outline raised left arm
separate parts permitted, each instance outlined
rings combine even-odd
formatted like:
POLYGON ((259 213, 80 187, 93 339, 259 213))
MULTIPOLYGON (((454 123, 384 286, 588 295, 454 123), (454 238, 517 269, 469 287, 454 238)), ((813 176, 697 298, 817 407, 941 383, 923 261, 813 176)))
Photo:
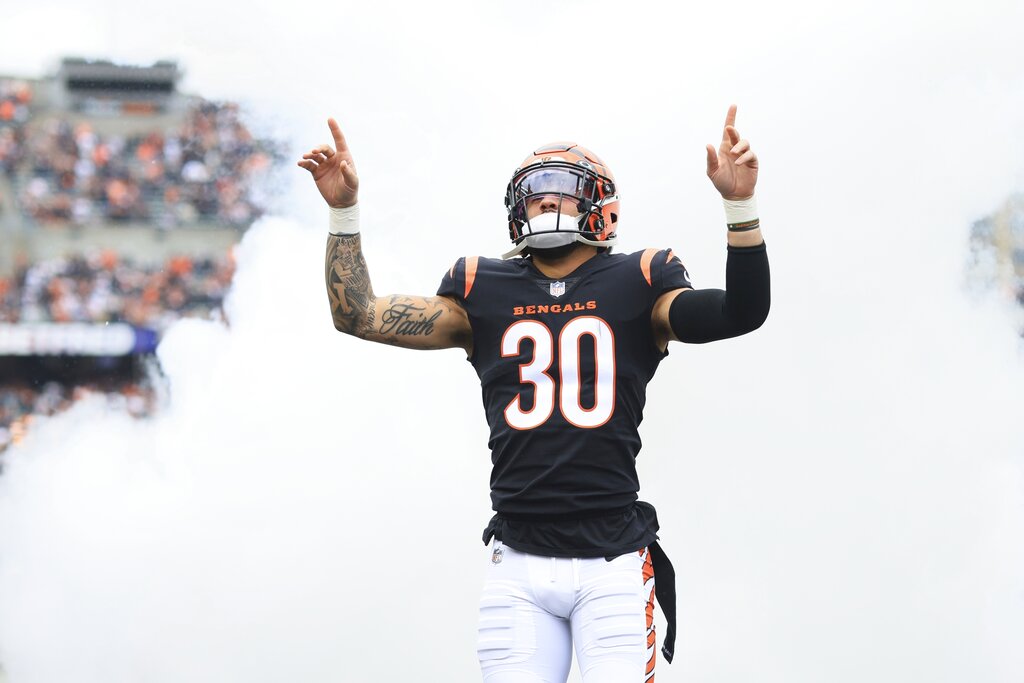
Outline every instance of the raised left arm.
POLYGON ((664 293, 655 304, 652 316, 652 323, 659 348, 665 349, 670 339, 691 343, 703 343, 738 336, 757 329, 766 320, 770 305, 770 278, 766 249, 761 232, 754 194, 758 171, 758 161, 747 140, 741 138, 735 126, 736 106, 732 104, 728 111, 719 150, 707 144, 707 175, 723 198, 726 207, 728 251, 726 270, 726 289, 677 289, 664 293))

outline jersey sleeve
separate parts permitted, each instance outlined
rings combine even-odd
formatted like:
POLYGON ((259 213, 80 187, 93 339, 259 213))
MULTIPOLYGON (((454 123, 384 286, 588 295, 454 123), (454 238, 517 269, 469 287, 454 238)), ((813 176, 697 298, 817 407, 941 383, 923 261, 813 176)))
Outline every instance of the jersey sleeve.
POLYGON ((692 288, 688 272, 680 260, 671 249, 647 249, 640 255, 640 269, 654 299, 666 292, 682 288, 692 288))
POLYGON ((465 257, 459 258, 443 276, 437 292, 437 296, 445 296, 453 298, 460 301, 464 300, 465 280, 465 257))
POLYGON ((444 276, 436 295, 452 297, 461 302, 465 302, 469 297, 475 283, 478 269, 480 265, 480 257, 476 256, 459 258, 444 276))
POLYGON ((689 273, 680 259, 670 248, 659 252, 656 258, 661 261, 659 282, 656 287, 659 295, 665 292, 681 288, 692 288, 689 273))

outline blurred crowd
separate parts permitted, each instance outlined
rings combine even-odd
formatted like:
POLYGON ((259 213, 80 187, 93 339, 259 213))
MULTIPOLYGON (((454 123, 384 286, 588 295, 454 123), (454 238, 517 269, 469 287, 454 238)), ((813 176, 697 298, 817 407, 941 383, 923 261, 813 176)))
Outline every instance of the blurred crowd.
POLYGON ((29 106, 32 100, 32 93, 31 86, 25 80, 0 79, 0 123, 17 126, 26 123, 29 117, 29 106))
POLYGON ((20 267, 13 279, 0 278, 0 322, 12 323, 61 322, 124 322, 161 331, 178 318, 185 316, 208 316, 219 311, 234 270, 231 258, 216 259, 179 256, 159 265, 141 266, 109 249, 88 256, 80 255, 37 262, 20 267))
MULTIPOLYGON (((13 279, 0 278, 0 323, 65 322, 122 322, 161 331, 179 318, 218 316, 235 267, 230 257, 215 259, 177 256, 162 264, 141 265, 108 250, 88 255, 80 255, 37 262, 19 267, 13 279)), ((110 380, 105 383, 50 382, 46 383, 10 382, 0 378, 0 453, 21 439, 35 417, 53 415, 66 409, 74 402, 91 393, 104 394, 111 405, 138 417, 152 414, 155 396, 149 384, 110 380)))
MULTIPOLYGON (((15 168, 21 159, 24 142, 24 129, 30 115, 30 104, 32 100, 32 91, 27 82, 9 79, 0 79, 0 173, 12 178, 15 168)), ((0 196, 0 212, 10 208, 3 205, 3 198, 0 196)))
POLYGON ((258 138, 242 123, 237 103, 196 102, 185 114, 183 123, 175 130, 156 130, 137 136, 100 135, 89 122, 73 123, 61 117, 32 115, 32 91, 22 82, 0 79, 0 168, 18 189, 17 200, 22 212, 40 223, 86 224, 97 221, 149 221, 162 229, 209 220, 244 228, 261 215, 265 201, 259 194, 260 180, 281 157, 274 142, 258 138))
POLYGON ((75 402, 93 393, 105 396, 110 408, 128 413, 134 417, 145 417, 153 414, 155 406, 155 392, 148 383, 94 384, 71 386, 53 381, 40 386, 25 384, 0 384, 0 453, 23 439, 32 422, 40 416, 52 416, 69 408, 75 402))
MULTIPOLYGON (((245 228, 266 210, 270 173, 283 159, 281 144, 255 135, 243 122, 238 104, 196 100, 168 126, 168 115, 153 119, 153 125, 138 135, 129 132, 139 119, 128 126, 113 120, 90 122, 40 105, 30 81, 0 77, 0 212, 12 212, 43 226, 142 223, 159 230, 211 222, 245 228)), ((235 268, 229 254, 222 258, 178 256, 160 263, 139 263, 112 249, 15 265, 9 277, 0 277, 0 323, 125 323, 161 332, 180 317, 218 317, 235 268)), ((155 393, 148 381, 133 379, 134 373, 100 371, 42 373, 57 380, 37 379, 31 370, 0 378, 0 453, 23 438, 33 420, 59 413, 87 394, 102 394, 112 407, 140 418, 154 413, 155 393)))

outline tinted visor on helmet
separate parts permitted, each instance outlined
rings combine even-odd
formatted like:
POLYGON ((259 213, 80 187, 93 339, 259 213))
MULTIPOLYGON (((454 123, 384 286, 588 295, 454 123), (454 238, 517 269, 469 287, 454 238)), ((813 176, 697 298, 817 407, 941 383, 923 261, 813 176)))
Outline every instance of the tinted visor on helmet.
POLYGON ((595 194, 596 186, 594 174, 589 174, 580 169, 550 166, 529 170, 513 180, 513 205, 510 212, 513 221, 526 222, 530 214, 536 215, 542 212, 540 205, 546 202, 558 202, 553 208, 557 213, 569 215, 579 215, 588 212, 596 198, 595 194))
POLYGON ((516 181, 517 189, 521 195, 540 194, 560 194, 572 196, 579 196, 584 182, 583 174, 562 168, 540 168, 526 173, 516 181))

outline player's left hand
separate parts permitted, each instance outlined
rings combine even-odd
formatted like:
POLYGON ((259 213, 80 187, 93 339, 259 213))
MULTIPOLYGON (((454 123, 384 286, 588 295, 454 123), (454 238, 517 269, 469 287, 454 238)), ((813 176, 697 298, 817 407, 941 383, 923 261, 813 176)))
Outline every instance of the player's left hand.
POLYGON ((707 174, 723 198, 731 200, 744 199, 753 195, 758 173, 758 161, 747 140, 741 138, 739 132, 734 126, 737 109, 736 105, 731 105, 727 114, 723 131, 722 141, 717 152, 711 144, 706 145, 707 157, 707 174))

